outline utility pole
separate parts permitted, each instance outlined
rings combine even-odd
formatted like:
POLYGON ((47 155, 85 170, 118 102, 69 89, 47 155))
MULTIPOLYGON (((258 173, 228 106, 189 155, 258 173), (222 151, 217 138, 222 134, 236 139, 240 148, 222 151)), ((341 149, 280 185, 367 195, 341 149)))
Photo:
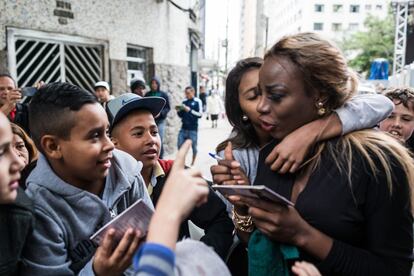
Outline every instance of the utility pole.
POLYGON ((399 74, 403 69, 405 65, 406 44, 407 36, 407 29, 408 13, 409 9, 414 6, 414 0, 393 0, 391 3, 396 16, 395 37, 394 52, 393 71, 393 75, 399 74))
POLYGON ((225 50, 225 75, 227 75, 228 71, 228 38, 228 34, 229 16, 229 0, 227 0, 226 19, 226 31, 225 46, 224 44, 225 50))
POLYGON ((269 23, 269 18, 270 17, 266 16, 266 21, 265 36, 265 43, 263 55, 266 54, 268 46, 268 39, 269 23))
POLYGON ((220 41, 218 41, 218 51, 217 64, 217 68, 216 72, 217 76, 216 83, 216 88, 218 91, 219 86, 220 74, 220 47, 221 49, 220 41))

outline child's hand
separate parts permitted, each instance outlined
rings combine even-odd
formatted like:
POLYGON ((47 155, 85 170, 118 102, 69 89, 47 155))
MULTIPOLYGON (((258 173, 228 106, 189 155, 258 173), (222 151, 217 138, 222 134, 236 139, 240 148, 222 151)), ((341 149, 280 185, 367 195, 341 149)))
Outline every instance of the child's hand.
POLYGON ((311 134, 307 133, 307 129, 302 127, 297 129, 285 137, 272 151, 266 158, 265 163, 271 166, 271 170, 276 171, 283 174, 288 172, 293 173, 300 167, 305 158, 308 153, 310 148, 315 144, 315 140, 311 134))
POLYGON ((120 242, 116 245, 114 240, 115 234, 115 230, 111 229, 106 233, 105 237, 98 248, 95 254, 93 262, 93 270, 97 276, 110 275, 122 275, 125 270, 131 265, 132 259, 139 245, 140 241, 140 237, 141 233, 130 228, 125 233, 123 237, 120 242))
POLYGON ((207 201, 209 190, 207 182, 201 177, 201 173, 197 170, 193 169, 185 169, 185 158, 188 151, 191 146, 191 141, 187 139, 178 152, 174 163, 157 204, 155 212, 150 223, 147 240, 149 242, 161 244, 174 250, 178 235, 179 228, 182 220, 186 218, 194 207, 202 204, 207 201))
POLYGON ((191 141, 187 139, 178 152, 172 168, 167 179, 160 198, 157 204, 156 210, 159 212, 167 211, 169 213, 174 213, 180 220, 180 221, 187 217, 193 208, 201 205, 207 201, 209 190, 207 182, 203 179, 200 171, 192 168, 185 169, 185 158, 189 149, 191 146, 191 141))
POLYGON ((224 160, 219 161, 218 165, 214 165, 210 168, 213 178, 213 182, 220 185, 250 185, 249 179, 244 172, 240 166, 240 163, 234 160, 232 149, 232 145, 230 141, 225 149, 224 154, 224 160))
POLYGON ((320 272, 318 270, 313 264, 305 262, 295 262, 294 266, 292 266, 292 270, 296 275, 301 276, 321 276, 320 272))

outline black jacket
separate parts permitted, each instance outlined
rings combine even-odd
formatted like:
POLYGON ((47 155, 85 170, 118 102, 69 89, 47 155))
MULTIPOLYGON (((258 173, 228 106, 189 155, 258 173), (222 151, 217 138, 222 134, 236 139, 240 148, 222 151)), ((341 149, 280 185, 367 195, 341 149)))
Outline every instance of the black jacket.
POLYGON ((28 109, 28 105, 26 104, 17 103, 16 106, 15 116, 13 120, 11 120, 11 121, 19 126, 30 136, 29 122, 28 109))
POLYGON ((145 97, 155 96, 157 97, 161 97, 165 99, 166 103, 164 107, 161 111, 159 115, 155 118, 156 123, 163 121, 166 119, 168 114, 170 110, 170 103, 169 98, 167 93, 163 91, 150 91, 145 94, 145 97))
POLYGON ((21 256, 28 234, 32 231, 34 222, 33 211, 33 206, 31 200, 28 198, 23 190, 19 188, 16 200, 13 204, 0 204, 0 275, 17 275, 21 259, 21 256))
MULTIPOLYGON (((208 196, 208 201, 200 207, 197 207, 191 212, 189 217, 183 221, 180 228, 178 241, 186 237, 190 237, 188 222, 190 220, 196 225, 205 231, 205 235, 200 240, 206 244, 213 247, 217 254, 223 259, 225 258, 233 240, 232 241, 233 224, 227 213, 225 205, 221 199, 220 199, 210 187, 210 192, 208 196)), ((151 197, 155 207, 156 206, 167 177, 168 177, 168 172, 166 176, 161 176, 157 178, 157 183, 153 190, 151 197)))

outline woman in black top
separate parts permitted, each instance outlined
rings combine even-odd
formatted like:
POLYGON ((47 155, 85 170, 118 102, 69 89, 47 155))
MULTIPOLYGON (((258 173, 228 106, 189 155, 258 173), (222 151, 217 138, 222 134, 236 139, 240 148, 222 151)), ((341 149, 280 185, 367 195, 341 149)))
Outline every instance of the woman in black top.
MULTIPOLYGON (((299 249, 300 258, 315 263, 323 275, 409 275, 412 264, 413 237, 411 203, 411 187, 414 183, 414 166, 408 151, 395 140, 382 133, 372 130, 354 132, 339 138, 320 143, 298 173, 282 175, 271 171, 265 163, 265 159, 277 142, 299 127, 318 118, 326 116, 349 99, 356 90, 357 80, 347 68, 346 60, 334 46, 311 32, 284 37, 266 54, 264 63, 260 70, 259 79, 261 97, 257 108, 261 125, 276 141, 261 149, 255 184, 266 185, 294 202, 296 207, 288 207, 265 201, 242 197, 230 197, 232 203, 249 206, 248 213, 251 217, 255 227, 273 241, 294 245, 299 249)), ((243 223, 243 228, 250 231, 246 214, 236 214, 243 223)))

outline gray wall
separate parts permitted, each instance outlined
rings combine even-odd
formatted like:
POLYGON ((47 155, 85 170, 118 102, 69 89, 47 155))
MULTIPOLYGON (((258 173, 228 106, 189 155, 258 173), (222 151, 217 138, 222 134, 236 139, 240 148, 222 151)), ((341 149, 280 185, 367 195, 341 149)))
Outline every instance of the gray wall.
MULTIPOLYGON (((6 28, 10 27, 69 35, 106 41, 108 45, 109 77, 115 96, 128 90, 127 81, 127 73, 126 50, 128 44, 143 46, 153 48, 153 64, 155 73, 161 80, 162 89, 169 93, 172 107, 184 98, 184 87, 190 84, 189 51, 190 47, 189 40, 188 28, 196 28, 196 24, 189 20, 188 14, 177 9, 166 1, 154 0, 74 0, 66 1, 71 7, 67 11, 73 14, 73 18, 65 18, 54 15, 58 9, 56 0, 8 0, 0 2, 0 70, 7 69, 6 28)), ((166 153, 169 154, 175 151, 176 138, 180 123, 173 108, 168 117, 166 135, 166 153)), ((183 7, 190 7, 196 2, 193 0, 174 0, 183 7)))

